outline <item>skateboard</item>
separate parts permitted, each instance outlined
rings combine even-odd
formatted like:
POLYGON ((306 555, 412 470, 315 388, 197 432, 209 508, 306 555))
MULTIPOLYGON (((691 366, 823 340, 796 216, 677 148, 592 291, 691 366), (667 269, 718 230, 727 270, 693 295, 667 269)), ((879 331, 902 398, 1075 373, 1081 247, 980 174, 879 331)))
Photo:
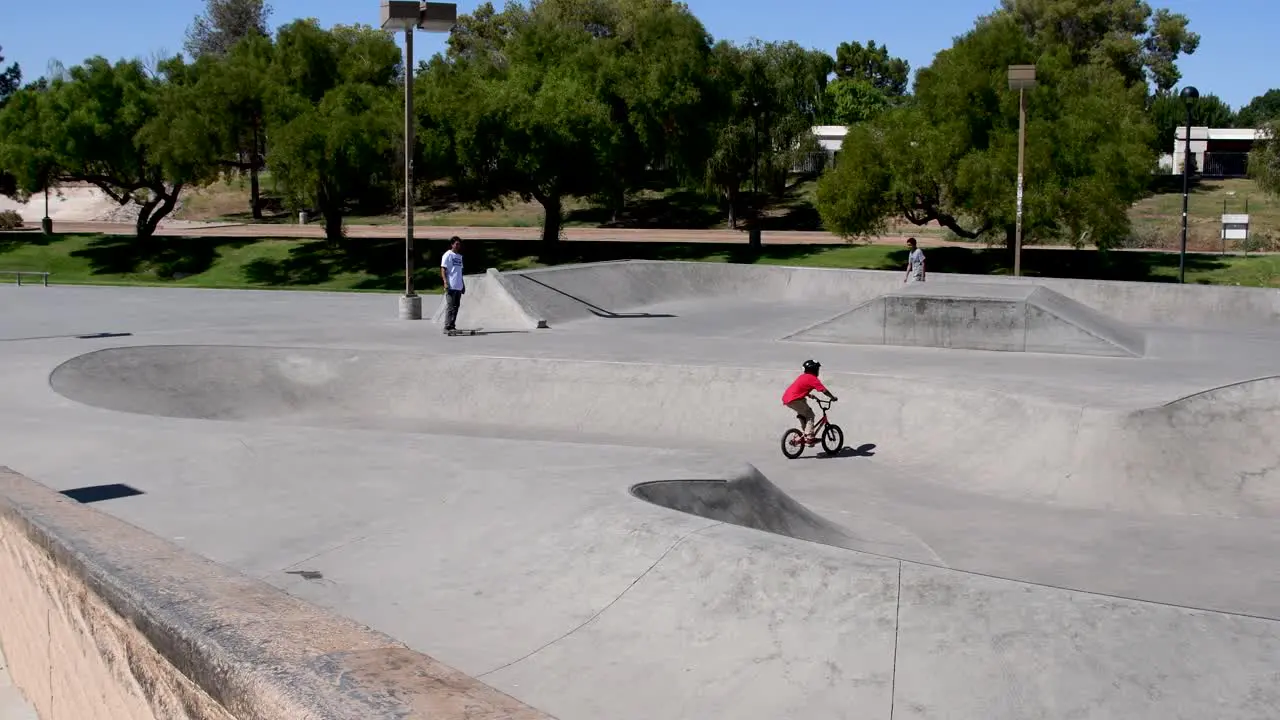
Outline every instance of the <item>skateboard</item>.
POLYGON ((448 336, 462 335, 468 335, 472 336, 476 335, 478 331, 482 330, 483 328, 466 329, 457 328, 445 331, 448 336))

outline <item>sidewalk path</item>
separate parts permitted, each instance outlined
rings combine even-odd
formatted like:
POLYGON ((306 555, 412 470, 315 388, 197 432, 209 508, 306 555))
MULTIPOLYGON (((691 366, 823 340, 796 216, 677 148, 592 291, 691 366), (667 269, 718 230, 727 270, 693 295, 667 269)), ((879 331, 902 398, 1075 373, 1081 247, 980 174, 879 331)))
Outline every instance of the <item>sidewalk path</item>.
MULTIPOLYGON (((748 241, 747 232, 718 229, 669 229, 591 228, 574 227, 564 229, 564 240, 568 242, 603 242, 746 245, 748 241)), ((178 235, 192 237, 276 238, 283 239, 323 239, 324 231, 321 224, 203 222, 175 220, 160 223, 160 235, 178 235)), ((904 245, 908 237, 916 237, 921 248, 950 247, 980 249, 995 247, 981 243, 949 240, 925 231, 918 235, 887 235, 862 238, 849 242, 834 234, 818 231, 765 231, 761 240, 765 246, 843 245, 904 245)), ((506 227, 415 225, 415 238, 421 240, 445 240, 455 235, 465 240, 538 241, 542 230, 537 227, 506 227)), ((131 223, 55 221, 54 231, 58 233, 88 233, 112 235, 133 235, 136 227, 131 223)), ((394 224, 349 224, 345 226, 347 236, 353 238, 388 239, 403 237, 403 226, 394 224)), ((1158 248, 1116 248, 1114 252, 1178 253, 1178 249, 1158 248)), ((1028 245, 1023 250, 1072 250, 1068 245, 1028 245)), ((1219 251, 1189 249, 1187 255, 1222 255, 1219 251)), ((1265 250, 1248 253, 1253 256, 1279 254, 1265 250)), ((1232 249, 1226 255, 1239 256, 1245 253, 1232 249)), ((40 232, 38 226, 27 227, 27 232, 40 232)))

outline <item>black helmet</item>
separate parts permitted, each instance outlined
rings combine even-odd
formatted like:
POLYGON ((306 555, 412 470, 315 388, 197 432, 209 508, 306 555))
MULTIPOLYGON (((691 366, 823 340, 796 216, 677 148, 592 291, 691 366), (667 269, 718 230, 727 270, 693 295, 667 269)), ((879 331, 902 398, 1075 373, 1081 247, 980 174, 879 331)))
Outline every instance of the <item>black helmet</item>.
POLYGON ((821 366, 819 362, 809 359, 804 362, 803 367, 804 372, 817 374, 821 366))

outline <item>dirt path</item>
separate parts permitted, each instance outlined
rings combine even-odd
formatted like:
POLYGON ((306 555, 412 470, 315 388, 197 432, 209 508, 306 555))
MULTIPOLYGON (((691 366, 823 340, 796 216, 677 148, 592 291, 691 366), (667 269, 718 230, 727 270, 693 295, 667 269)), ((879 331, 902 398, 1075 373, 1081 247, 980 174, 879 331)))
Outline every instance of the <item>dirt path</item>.
MULTIPOLYGON (((586 242, 748 244, 747 232, 726 230, 566 228, 563 235, 566 242, 586 242)), ((169 221, 161 224, 159 234, 198 237, 272 238, 285 239, 321 239, 325 235, 321 225, 225 223, 188 221, 169 221)), ((540 227, 498 227, 417 225, 414 238, 425 240, 444 240, 456 235, 464 240, 518 240, 537 241, 540 237, 540 227)), ((763 234, 763 244, 775 246, 832 245, 847 244, 838 236, 830 233, 809 231, 770 231, 763 234)), ((54 221, 54 232, 117 235, 134 235, 134 223, 76 221, 70 222, 54 221)), ((402 225, 369 225, 351 224, 345 226, 348 237, 386 239, 403 237, 404 231, 402 225)), ((951 241, 926 234, 916 235, 920 248, 953 247, 980 249, 989 247, 981 243, 951 241)), ((886 235, 859 239, 850 245, 904 245, 908 235, 886 235)), ((1177 253, 1178 249, 1158 248, 1121 248, 1115 252, 1177 253)), ((1025 245, 1023 249, 1050 250, 1071 250, 1067 245, 1025 245)), ((1188 248, 1188 255, 1221 255, 1218 251, 1188 248)), ((1254 251, 1250 255, 1271 255, 1276 253, 1254 251)), ((39 232, 38 226, 27 228, 32 232, 39 232)), ((1237 251, 1228 251, 1227 255, 1242 255, 1237 251)))
MULTIPOLYGON (((747 244, 747 232, 723 230, 645 229, 568 228, 564 231, 565 241, 747 244)), ((320 225, 227 223, 170 221, 161 224, 161 233, 203 237, 244 237, 318 239, 325 236, 320 225)), ((428 239, 446 239, 455 235, 465 240, 539 240, 540 227, 461 227, 417 225, 414 237, 428 239)), ((772 231, 763 233, 763 242, 770 245, 819 245, 844 244, 843 240, 834 234, 808 231, 772 231)), ((55 231, 61 233, 98 233, 116 235, 132 235, 135 227, 130 223, 90 222, 80 221, 55 222, 55 231)), ((351 224, 345 226, 349 238, 402 238, 405 230, 399 225, 365 225, 351 224)), ((918 237, 920 245, 926 247, 944 246, 983 247, 974 243, 955 243, 922 234, 918 237)), ((889 235, 860 240, 857 244, 905 244, 906 235, 889 235)))

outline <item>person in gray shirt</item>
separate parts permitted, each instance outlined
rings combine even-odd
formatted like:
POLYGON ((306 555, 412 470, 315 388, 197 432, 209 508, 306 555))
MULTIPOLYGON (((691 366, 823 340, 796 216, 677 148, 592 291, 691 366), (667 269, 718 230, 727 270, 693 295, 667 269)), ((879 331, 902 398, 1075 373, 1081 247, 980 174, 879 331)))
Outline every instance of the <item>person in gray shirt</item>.
POLYGON ((923 251, 918 248, 916 239, 914 237, 907 239, 907 244, 909 251, 906 275, 904 279, 904 283, 911 282, 924 282, 926 278, 925 263, 925 257, 923 251))

